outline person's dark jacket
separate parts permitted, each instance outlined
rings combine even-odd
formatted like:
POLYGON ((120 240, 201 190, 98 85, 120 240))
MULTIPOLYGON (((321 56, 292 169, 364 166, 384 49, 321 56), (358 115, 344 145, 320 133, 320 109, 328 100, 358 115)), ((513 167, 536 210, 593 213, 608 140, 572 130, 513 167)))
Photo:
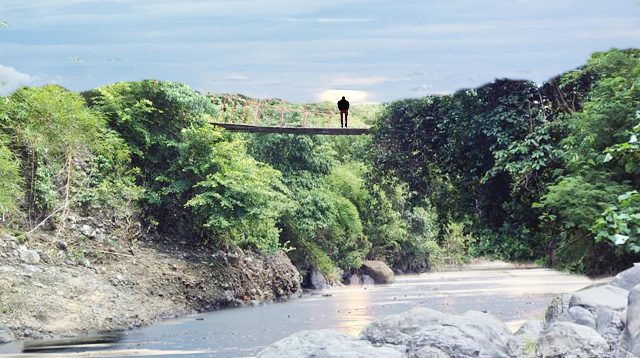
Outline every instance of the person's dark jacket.
POLYGON ((341 100, 337 102, 338 108, 340 110, 348 110, 349 108, 349 102, 345 99, 341 99, 341 100))

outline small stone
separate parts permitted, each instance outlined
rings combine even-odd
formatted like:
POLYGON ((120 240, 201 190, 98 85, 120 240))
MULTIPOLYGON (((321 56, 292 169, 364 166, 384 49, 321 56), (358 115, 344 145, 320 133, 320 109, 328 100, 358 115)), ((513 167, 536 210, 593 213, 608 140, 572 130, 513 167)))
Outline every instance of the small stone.
POLYGON ((30 277, 32 277, 34 274, 42 272, 43 270, 35 266, 31 265, 25 265, 24 268, 23 276, 30 277))
POLYGON ((96 234, 96 231, 90 226, 86 224, 85 224, 81 226, 80 231, 81 234, 89 238, 95 238, 96 234))
POLYGON ((59 240, 58 239, 55 244, 57 248, 61 250, 66 251, 68 247, 68 245, 65 241, 59 240))
POLYGON ((6 325, 0 324, 0 344, 8 343, 13 341, 13 337, 10 332, 9 328, 6 325))
POLYGON ((25 245, 21 245, 18 249, 18 255, 21 260, 25 263, 30 264, 36 264, 40 262, 40 256, 37 252, 33 250, 29 250, 25 245))
POLYGON ((232 264, 234 264, 238 263, 239 259, 239 255, 236 253, 228 253, 226 256, 228 262, 232 264))

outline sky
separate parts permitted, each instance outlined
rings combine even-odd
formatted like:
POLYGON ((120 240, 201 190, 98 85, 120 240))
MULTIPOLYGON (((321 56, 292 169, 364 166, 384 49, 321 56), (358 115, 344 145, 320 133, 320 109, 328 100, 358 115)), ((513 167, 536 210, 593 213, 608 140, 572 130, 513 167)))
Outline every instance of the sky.
POLYGON ((462 88, 476 87, 497 78, 527 79, 540 83, 558 74, 584 64, 593 52, 617 48, 640 47, 640 0, 346 0, 342 1, 268 0, 0 0, 0 95, 6 95, 20 86, 56 83, 72 90, 80 91, 116 82, 150 78, 182 82, 201 92, 238 93, 260 98, 278 98, 299 103, 338 99, 346 93, 357 102, 388 102, 396 99, 450 93, 462 88))

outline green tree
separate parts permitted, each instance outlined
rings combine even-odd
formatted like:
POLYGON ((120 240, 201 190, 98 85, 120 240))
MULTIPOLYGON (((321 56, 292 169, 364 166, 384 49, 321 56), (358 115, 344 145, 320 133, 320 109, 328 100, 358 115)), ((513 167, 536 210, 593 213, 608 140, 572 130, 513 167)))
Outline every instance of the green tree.
POLYGON ((20 174, 19 163, 14 154, 7 145, 7 140, 0 136, 0 176, 2 179, 0 182, 0 212, 2 216, 2 223, 5 222, 7 215, 15 213, 20 209, 18 204, 23 194, 22 189, 23 180, 20 174))
POLYGON ((98 114, 87 107, 82 97, 56 85, 48 85, 37 88, 21 88, 8 97, 0 109, 0 116, 3 120, 3 129, 9 139, 9 146, 17 152, 21 160, 22 175, 25 181, 26 201, 26 210, 31 227, 36 228, 47 219, 55 215, 64 228, 65 219, 72 206, 84 206, 90 198, 98 198, 100 191, 104 193, 103 197, 111 197, 119 199, 101 205, 116 207, 127 201, 126 196, 138 192, 131 181, 129 152, 120 138, 112 131, 107 128, 104 119, 98 114), (104 166, 109 166, 110 171, 99 170, 99 161, 104 166))

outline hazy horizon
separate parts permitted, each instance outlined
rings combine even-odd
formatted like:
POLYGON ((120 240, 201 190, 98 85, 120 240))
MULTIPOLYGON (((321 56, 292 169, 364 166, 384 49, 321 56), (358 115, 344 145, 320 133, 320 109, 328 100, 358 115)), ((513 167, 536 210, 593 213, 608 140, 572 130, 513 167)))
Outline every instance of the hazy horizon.
POLYGON ((353 0, 316 3, 282 0, 267 3, 255 0, 214 1, 192 0, 173 2, 167 0, 147 1, 109 0, 44 0, 25 3, 20 0, 5 0, 0 6, 0 96, 20 86, 56 83, 73 90, 84 90, 115 82, 150 78, 182 82, 199 91, 217 93, 239 93, 256 98, 279 98, 292 102, 316 102, 346 93, 352 94, 355 102, 386 102, 396 99, 451 93, 462 88, 476 87, 498 78, 526 79, 539 83, 584 64, 593 52, 637 47, 640 36, 640 2, 633 0, 599 1, 491 0, 481 3, 469 0, 396 2, 353 0))

